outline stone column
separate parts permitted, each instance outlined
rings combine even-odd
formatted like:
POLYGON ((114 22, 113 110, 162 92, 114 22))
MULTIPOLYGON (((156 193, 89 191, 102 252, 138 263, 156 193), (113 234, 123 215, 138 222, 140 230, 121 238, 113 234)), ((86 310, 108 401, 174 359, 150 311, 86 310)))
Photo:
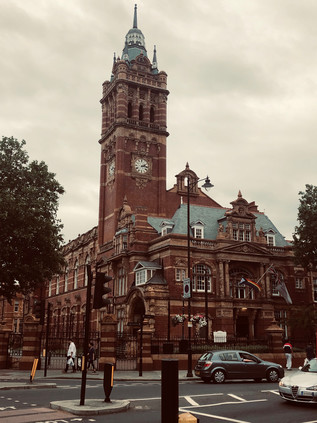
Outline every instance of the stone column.
MULTIPOLYGON (((41 334, 42 325, 39 324, 39 319, 37 319, 31 314, 26 317, 23 326, 23 343, 22 356, 19 365, 19 370, 32 370, 33 362, 35 358, 39 358, 40 354, 41 344, 40 346, 41 340, 40 338, 41 334)), ((37 369, 40 367, 39 363, 37 369)))
POLYGON ((219 286, 216 293, 220 298, 223 298, 225 293, 225 285, 224 272, 224 268, 223 261, 219 261, 218 263, 219 271, 219 286))
MULTIPOLYGON (((265 298, 266 294, 267 287, 266 286, 266 276, 264 276, 261 280, 259 284, 261 288, 260 296, 261 298, 265 298)), ((265 271, 265 267, 263 263, 261 263, 260 266, 260 278, 264 273, 265 271)))
POLYGON ((9 329, 5 328, 1 328, 0 331, 0 369, 3 369, 8 368, 8 350, 9 336, 12 331, 9 329))
POLYGON ((114 315, 107 314, 104 318, 100 325, 101 334, 100 338, 100 350, 99 369, 102 370, 104 369, 104 363, 116 363, 116 351, 117 329, 117 322, 114 315))
POLYGON ((225 296, 228 297, 230 296, 230 283, 229 266, 229 261, 225 261, 225 296))
POLYGON ((280 352, 282 351, 283 341, 283 333, 284 333, 283 329, 278 326, 275 320, 273 320, 270 326, 264 330, 266 333, 268 338, 272 353, 276 352, 280 352))

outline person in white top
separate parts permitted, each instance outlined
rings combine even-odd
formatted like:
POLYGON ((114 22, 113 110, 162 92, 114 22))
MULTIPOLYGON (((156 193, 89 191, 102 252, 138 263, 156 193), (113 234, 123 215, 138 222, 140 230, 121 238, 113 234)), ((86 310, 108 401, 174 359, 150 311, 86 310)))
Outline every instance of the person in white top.
POLYGON ((72 339, 70 339, 70 343, 68 349, 66 362, 66 366, 64 372, 66 373, 68 370, 68 368, 69 364, 72 368, 74 373, 75 372, 76 372, 75 360, 76 358, 76 348, 75 344, 72 339))

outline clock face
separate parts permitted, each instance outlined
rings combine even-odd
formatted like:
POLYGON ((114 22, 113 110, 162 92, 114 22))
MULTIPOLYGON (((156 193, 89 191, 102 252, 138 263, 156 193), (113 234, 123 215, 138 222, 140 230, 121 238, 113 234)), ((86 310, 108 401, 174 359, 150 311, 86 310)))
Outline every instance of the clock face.
POLYGON ((113 176, 114 175, 115 167, 115 163, 113 162, 112 161, 109 165, 108 171, 109 175, 109 176, 113 176))
POLYGON ((143 174, 147 172, 149 169, 149 164, 146 160, 142 158, 138 158, 135 162, 135 167, 136 171, 143 174))

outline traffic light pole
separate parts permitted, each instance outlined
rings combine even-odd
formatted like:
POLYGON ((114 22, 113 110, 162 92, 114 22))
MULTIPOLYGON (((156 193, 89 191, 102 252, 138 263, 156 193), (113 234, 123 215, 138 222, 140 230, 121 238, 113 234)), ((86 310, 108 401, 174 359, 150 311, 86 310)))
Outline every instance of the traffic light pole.
POLYGON ((84 405, 85 403, 86 380, 87 376, 87 364, 88 346, 90 334, 90 322, 91 300, 91 295, 92 279, 91 266, 86 264, 86 269, 88 278, 86 298, 86 313, 85 328, 84 349, 83 354, 82 373, 81 396, 80 401, 80 405, 84 405))

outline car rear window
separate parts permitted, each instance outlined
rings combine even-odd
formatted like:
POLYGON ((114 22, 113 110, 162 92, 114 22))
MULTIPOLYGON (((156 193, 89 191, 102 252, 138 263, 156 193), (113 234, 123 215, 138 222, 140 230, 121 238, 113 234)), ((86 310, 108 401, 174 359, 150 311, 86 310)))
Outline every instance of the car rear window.
POLYGON ((213 353, 212 352, 208 352, 204 354, 200 357, 199 361, 200 360, 205 361, 210 361, 213 355, 213 353))

